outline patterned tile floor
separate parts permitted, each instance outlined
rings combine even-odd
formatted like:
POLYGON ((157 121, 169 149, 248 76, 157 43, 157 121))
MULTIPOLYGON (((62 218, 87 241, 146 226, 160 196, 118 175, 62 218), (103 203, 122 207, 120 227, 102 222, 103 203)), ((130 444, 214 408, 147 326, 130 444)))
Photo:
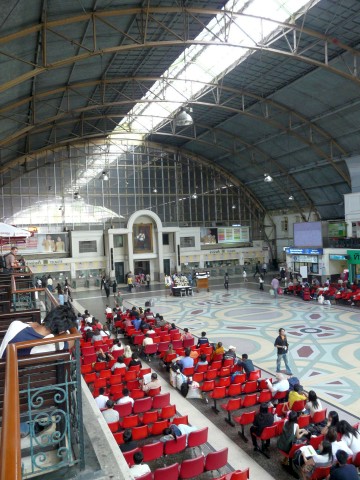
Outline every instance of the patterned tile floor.
MULTIPOLYGON (((182 328, 187 327, 196 335, 200 335, 201 331, 205 331, 212 342, 222 341, 224 346, 235 345, 239 354, 247 352, 252 360, 264 370, 270 373, 275 373, 276 352, 273 343, 280 327, 286 328, 290 347, 289 360, 293 373, 300 378, 306 390, 313 389, 327 402, 356 416, 360 416, 360 330, 358 326, 360 319, 360 311, 333 306, 321 306, 314 302, 306 302, 293 297, 281 296, 277 301, 266 292, 259 292, 256 283, 238 284, 232 283, 229 291, 224 291, 220 279, 211 281, 211 292, 203 291, 188 297, 177 297, 165 296, 162 285, 152 286, 151 291, 143 290, 134 294, 124 294, 125 306, 136 304, 143 305, 150 297, 155 301, 154 311, 162 313, 168 321, 173 321, 182 328)), ((89 291, 85 298, 84 292, 77 292, 78 301, 101 319, 102 309, 108 301, 99 292, 89 291)))

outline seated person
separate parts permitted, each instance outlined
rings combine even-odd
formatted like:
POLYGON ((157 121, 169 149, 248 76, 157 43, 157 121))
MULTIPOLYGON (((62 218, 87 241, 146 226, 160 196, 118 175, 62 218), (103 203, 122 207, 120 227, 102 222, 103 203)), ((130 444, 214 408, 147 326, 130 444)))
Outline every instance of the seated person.
POLYGON ((226 351, 224 355, 224 359, 229 359, 234 358, 232 359, 236 360, 236 347, 231 345, 230 345, 227 351, 226 351))
POLYGON ((207 356, 206 354, 202 353, 201 355, 200 353, 200 358, 198 362, 195 367, 195 370, 197 370, 198 366, 204 365, 208 365, 207 356))
POLYGON ((210 358, 214 358, 214 356, 219 355, 223 355, 225 354, 225 350, 223 346, 222 342, 218 342, 216 346, 214 352, 213 350, 212 357, 210 358))
POLYGON ((289 392, 288 403, 289 409, 291 409, 295 401, 307 400, 307 396, 303 391, 303 387, 299 384, 295 384, 292 391, 289 392))
POLYGON ((114 403, 111 399, 106 402, 106 410, 102 411, 102 414, 105 420, 108 424, 113 423, 119 421, 119 413, 115 410, 113 409, 114 405, 114 403))
POLYGON ((124 358, 121 354, 121 356, 118 356, 116 363, 111 367, 111 371, 114 372, 115 369, 120 368, 126 368, 126 364, 124 362, 124 358))
POLYGON ((134 404, 134 400, 133 398, 129 396, 129 391, 127 388, 123 388, 122 393, 123 396, 119 399, 118 399, 116 403, 117 405, 121 405, 127 403, 131 403, 132 405, 134 404))
POLYGON ((206 336, 206 332, 202 332, 201 335, 201 336, 198 340, 197 347, 198 347, 210 344, 209 343, 209 341, 207 337, 206 336))
POLYGON ((190 355, 191 350, 188 348, 186 348, 185 351, 185 356, 181 358, 178 362, 180 366, 181 371, 182 371, 186 368, 192 368, 194 365, 194 360, 190 355))
MULTIPOLYGON (((259 413, 256 414, 253 425, 250 428, 250 432, 253 444, 254 452, 259 450, 256 436, 260 436, 263 430, 267 427, 273 425, 274 421, 274 415, 268 411, 268 403, 261 403, 259 413)), ((266 447, 270 446, 270 440, 266 440, 266 447)))
POLYGON ((130 471, 132 478, 136 479, 146 474, 147 473, 151 472, 150 468, 147 464, 143 464, 143 453, 140 451, 136 451, 133 456, 134 464, 130 469, 130 471))
POLYGON ((352 451, 342 439, 338 441, 337 429, 334 427, 330 427, 325 437, 331 444, 333 456, 335 457, 338 450, 342 450, 348 454, 349 455, 353 455, 352 451))
POLYGON ((276 373, 275 377, 276 377, 277 381, 276 382, 272 384, 268 378, 267 383, 266 381, 269 390, 273 393, 273 397, 277 392, 285 392, 289 390, 289 382, 285 375, 281 373, 276 373))
POLYGON ((109 399, 109 397, 105 395, 104 396, 105 390, 106 389, 102 387, 100 388, 99 389, 99 394, 95 399, 96 404, 98 405, 99 409, 105 409, 106 407, 106 403, 109 399))
POLYGON ((192 334, 190 333, 188 328, 184 328, 184 332, 181 337, 181 340, 187 339, 191 339, 194 338, 192 334))
POLYGON ((153 372, 151 375, 151 380, 149 383, 145 384, 142 386, 142 390, 145 392, 149 392, 149 390, 150 390, 161 387, 161 384, 158 378, 157 373, 153 372))
POLYGON ((331 467, 329 480, 358 480, 358 474, 357 470, 355 466, 347 463, 349 454, 342 450, 338 450, 336 454, 336 458, 338 462, 338 464, 331 467))
POLYGON ((121 452, 127 452, 137 448, 137 444, 132 438, 132 433, 131 429, 125 429, 123 433, 123 437, 124 443, 119 445, 121 452))
POLYGON ((243 369, 246 374, 246 378, 249 379, 250 375, 250 373, 254 371, 255 369, 252 360, 249 359, 247 354, 245 353, 243 353, 241 359, 235 364, 237 365, 243 368, 243 369))
POLYGON ((129 363, 128 367, 140 365, 141 369, 142 367, 142 363, 139 359, 138 355, 136 353, 132 353, 131 358, 132 358, 130 362, 129 363))

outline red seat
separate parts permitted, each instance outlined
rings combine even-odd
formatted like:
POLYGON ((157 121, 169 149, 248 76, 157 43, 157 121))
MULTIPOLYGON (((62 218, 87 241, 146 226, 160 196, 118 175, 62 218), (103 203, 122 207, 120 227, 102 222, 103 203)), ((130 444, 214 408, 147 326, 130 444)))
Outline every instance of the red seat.
POLYGON ((158 421, 158 411, 157 410, 153 410, 149 411, 145 411, 141 419, 142 424, 147 424, 145 425, 152 424, 157 421, 158 421))
POLYGON ((88 373, 92 373, 92 365, 90 364, 85 364, 87 365, 82 365, 81 368, 81 374, 83 375, 88 373))
POLYGON ((315 450, 317 450, 324 439, 324 435, 319 435, 315 437, 311 436, 310 439, 310 445, 312 445, 315 450))
POLYGON ((159 435, 163 433, 163 430, 169 426, 169 421, 167 420, 160 420, 158 421, 157 421, 150 427, 151 431, 151 435, 159 435))
POLYGON ((83 347, 81 348, 81 352, 83 356, 93 354, 95 353, 95 349, 94 346, 86 346, 88 347, 83 347))
POLYGON ((330 473, 330 466, 326 467, 316 467, 312 474, 310 478, 312 480, 317 480, 326 479, 330 473))
POLYGON ((196 368, 196 373, 203 373, 207 372, 207 371, 209 367, 209 365, 197 365, 196 368))
POLYGON ((249 468, 245 469, 247 470, 237 470, 235 471, 225 475, 215 480, 248 480, 250 477, 249 468))
POLYGON ((304 410, 305 406, 305 400, 296 400, 292 405, 291 410, 296 412, 300 412, 304 410))
POLYGON ((140 451, 140 448, 136 448, 127 452, 123 452, 123 455, 125 459, 128 464, 129 468, 130 467, 135 464, 134 463, 133 457, 136 452, 140 451))
POLYGON ((136 441, 144 439, 148 437, 149 433, 149 429, 147 425, 143 425, 141 426, 133 427, 132 430, 132 437, 134 441, 136 441))
POLYGON ((288 394, 288 391, 284 391, 286 392, 276 392, 276 393, 273 398, 275 399, 273 400, 282 400, 286 398, 288 394))
POLYGON ((188 368, 184 368, 182 372, 183 375, 188 376, 192 376, 194 373, 194 367, 190 367, 188 368))
POLYGON ((111 377, 112 375, 112 373, 110 369, 106 369, 99 372, 99 378, 103 378, 106 379, 111 377))
POLYGON ((139 378, 143 378, 144 375, 151 373, 151 369, 150 367, 148 368, 141 368, 139 372, 139 378))
POLYGON ((240 373, 242 374, 238 374, 234 377, 233 382, 235 384, 242 384, 246 382, 246 374, 244 373, 240 373))
POLYGON ((181 416, 175 417, 173 418, 172 423, 178 425, 183 424, 188 425, 188 415, 183 415, 185 416, 181 416))
POLYGON ((168 405, 166 406, 165 406, 161 409, 160 416, 161 419, 169 419, 175 416, 176 414, 176 405, 168 405))
MULTIPOLYGON (((141 365, 131 365, 133 366, 129 366, 128 370, 130 371, 134 371, 138 373, 139 373, 141 369, 141 365)), ((125 359, 124 362, 125 364, 125 359)))
POLYGON ((257 391, 257 381, 253 380, 255 381, 246 381, 244 385, 243 386, 243 393, 247 394, 252 393, 256 391, 257 391))
POLYGON ((152 461, 160 458, 163 456, 164 448, 164 443, 159 441, 157 442, 145 445, 142 448, 142 452, 144 457, 143 461, 146 462, 152 461))
POLYGON ((204 379, 204 373, 200 372, 195 372, 193 376, 193 381, 200 383, 202 383, 204 379))
POLYGON ((193 338, 188 338, 183 340, 183 347, 185 348, 189 348, 193 346, 194 344, 195 339, 193 338))
POLYGON ((161 408, 170 404, 170 393, 168 392, 166 393, 160 394, 153 397, 153 401, 152 406, 153 409, 161 409, 161 408))
POLYGON ((138 372, 136 371, 129 370, 125 372, 124 379, 122 379, 126 382, 134 380, 136 380, 138 376, 138 372))
POLYGON ((179 479, 187 479, 201 475, 204 471, 204 458, 205 457, 202 456, 194 458, 186 460, 184 460, 180 465, 179 479))
MULTIPOLYGON (((130 391, 132 391, 136 389, 140 389, 140 385, 139 380, 135 379, 137 380, 131 380, 126 382, 125 384, 126 388, 130 391)), ((141 398, 145 395, 143 395, 139 398, 141 398)))
POLYGON ((151 389, 146 392, 146 395, 150 397, 155 397, 155 396, 160 394, 161 390, 161 386, 156 388, 151 389))
POLYGON ((224 386, 218 386, 220 387, 215 387, 213 391, 211 392, 210 397, 211 398, 213 399, 214 404, 212 408, 215 412, 215 413, 219 413, 220 410, 217 407, 217 400, 225 398, 226 394, 226 387, 224 386))
POLYGON ((205 373, 205 379, 208 380, 215 380, 217 377, 217 370, 215 369, 208 369, 205 373))
POLYGON ((187 442, 187 446, 190 448, 194 448, 199 447, 200 451, 202 454, 201 445, 205 444, 208 440, 208 427, 205 427, 198 430, 189 433, 187 442))
POLYGON ((153 402, 152 397, 144 397, 146 398, 142 398, 135 400, 133 407, 133 412, 134 414, 146 412, 146 411, 151 410, 153 402))
POLYGON ((119 430, 119 422, 118 421, 114 422, 108 423, 108 426, 111 432, 115 433, 116 432, 119 430))
POLYGON ((145 393, 141 390, 137 388, 131 390, 129 395, 131 395, 129 396, 135 400, 140 399, 141 399, 145 397, 145 393))
MULTIPOLYGON (((126 371, 126 367, 121 367, 119 368, 115 368, 113 372, 114 375, 121 375, 122 377, 124 376, 126 371)), ((109 371, 107 370, 103 371, 105 372, 109 371)), ((101 374, 103 372, 100 372, 100 376, 101 374)))
POLYGON ((177 437, 177 439, 171 440, 166 441, 164 447, 164 455, 169 455, 178 453, 186 449, 186 443, 187 437, 185 434, 177 437))
POLYGON ((172 343, 173 347, 174 350, 181 349, 185 348, 183 346, 183 341, 179 339, 172 339, 172 343))
POLYGON ((95 362, 94 369, 97 372, 101 372, 99 371, 103 370, 107 369, 107 365, 106 362, 95 362))
POLYGON ((257 370, 255 370, 249 373, 249 376, 248 380, 251 381, 260 379, 261 375, 261 370, 259 369, 257 370))
POLYGON ((323 422, 326 418, 327 413, 327 409, 325 409, 318 411, 314 412, 314 414, 311 419, 311 423, 317 424, 323 422))
POLYGON ((358 468, 360 467, 360 453, 359 451, 353 459, 353 463, 357 469, 358 468))
POLYGON ((118 445, 120 445, 124 443, 123 435, 123 431, 121 432, 113 433, 114 438, 118 445))
POLYGON ((260 436, 256 436, 261 442, 261 447, 260 451, 268 458, 270 458, 269 456, 266 452, 266 442, 272 438, 276 437, 277 435, 278 426, 275 423, 274 425, 267 427, 264 428, 260 436))
POLYGON ((234 365, 235 359, 233 358, 227 358, 229 359, 224 359, 222 365, 224 367, 228 367, 228 366, 232 367, 234 365))
POLYGON ((145 335, 143 334, 138 334, 133 336, 132 342, 134 346, 141 346, 145 337, 145 335))
POLYGON ((252 406, 254 406, 257 402, 257 395, 256 393, 252 393, 254 394, 246 395, 243 399, 243 403, 242 408, 246 408, 252 406))
POLYGON ((204 470, 207 471, 215 470, 219 470, 224 467, 227 463, 228 457, 228 449, 227 447, 223 449, 216 452, 212 452, 208 453, 205 459, 205 463, 204 470))
POLYGON ((114 410, 118 411, 120 418, 122 418, 126 416, 131 415, 132 411, 132 403, 130 402, 129 402, 122 404, 118 405, 114 405, 114 410))
POLYGON ((92 383, 94 383, 96 379, 97 381, 97 376, 95 372, 91 372, 84 375, 84 379, 87 384, 92 383))
POLYGON ((151 355, 155 355, 157 352, 158 348, 158 344, 154 343, 153 344, 145 345, 143 352, 143 353, 145 356, 147 361, 151 361, 150 356, 151 355))
POLYGON ((121 426, 124 429, 135 427, 137 427, 140 423, 139 416, 137 415, 128 415, 130 416, 126 416, 122 419, 121 426))
POLYGON ((301 447, 305 445, 305 443, 301 443, 303 444, 293 444, 289 452, 282 451, 280 448, 279 451, 284 457, 291 459, 290 460, 294 457, 295 452, 301 447))
POLYGON ((242 403, 242 399, 240 398, 230 398, 227 403, 221 405, 221 408, 226 411, 227 411, 228 415, 225 419, 229 425, 234 426, 236 426, 235 425, 231 418, 231 412, 232 412, 241 408, 242 403))
POLYGON ((218 387, 223 387, 221 386, 229 387, 231 384, 231 380, 230 376, 226 377, 221 377, 215 381, 215 386, 218 387))
POLYGON ((214 380, 205 380, 201 387, 201 391, 204 392, 209 392, 213 391, 215 387, 215 383, 214 380))
POLYGON ((121 384, 122 382, 122 376, 120 375, 112 375, 108 380, 109 384, 112 385, 121 384))
POLYGON ((244 426, 247 425, 252 424, 254 421, 256 413, 255 409, 254 411, 245 412, 241 415, 237 417, 234 417, 234 421, 238 423, 241 427, 241 431, 238 432, 239 436, 246 442, 248 442, 248 438, 245 436, 244 431, 244 426))
POLYGON ((154 471, 153 480, 178 480, 179 476, 179 465, 178 463, 174 463, 174 464, 167 467, 162 468, 158 468, 154 471))
POLYGON ((257 401, 259 403, 266 403, 271 401, 272 397, 272 392, 269 390, 262 390, 259 394, 257 401))
POLYGON ((299 428, 303 428, 307 427, 310 423, 311 418, 310 415, 300 415, 298 418, 298 422, 299 428))
POLYGON ((228 367, 222 367, 218 372, 218 376, 221 377, 229 377, 231 373, 231 369, 229 365, 228 367))
POLYGON ((229 396, 231 397, 240 395, 242 392, 242 387, 240 383, 232 383, 227 390, 227 396, 229 396))

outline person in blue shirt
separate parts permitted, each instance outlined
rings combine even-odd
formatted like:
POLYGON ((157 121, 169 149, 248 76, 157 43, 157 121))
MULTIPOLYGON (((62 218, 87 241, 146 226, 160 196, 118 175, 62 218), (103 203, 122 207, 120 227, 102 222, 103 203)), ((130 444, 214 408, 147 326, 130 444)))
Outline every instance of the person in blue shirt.
POLYGON ((133 327, 134 325, 135 330, 140 330, 140 328, 142 321, 139 317, 138 317, 133 320, 132 321, 133 327))
POLYGON ((202 331, 201 336, 198 340, 197 347, 202 346, 200 345, 205 345, 209 344, 209 341, 207 337, 206 336, 206 332, 203 332, 202 331))
POLYGON ((247 354, 242 354, 241 361, 240 359, 237 363, 238 366, 242 367, 244 371, 246 374, 246 378, 249 379, 250 373, 251 372, 255 370, 252 360, 249 359, 247 354))
POLYGON ((180 366, 181 371, 182 371, 186 368, 190 368, 194 366, 194 359, 190 357, 191 350, 187 348, 186 350, 185 348, 185 356, 178 362, 180 366))

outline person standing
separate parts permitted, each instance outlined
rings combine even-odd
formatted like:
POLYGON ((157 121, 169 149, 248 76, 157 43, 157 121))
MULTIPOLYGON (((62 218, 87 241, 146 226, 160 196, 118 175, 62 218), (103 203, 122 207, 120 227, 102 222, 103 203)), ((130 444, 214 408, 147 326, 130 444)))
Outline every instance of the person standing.
POLYGON ((275 348, 277 349, 277 353, 276 372, 280 372, 281 359, 282 360, 283 360, 285 364, 286 372, 287 375, 292 375, 291 369, 288 363, 288 357, 287 357, 289 346, 286 335, 285 334, 285 329, 281 328, 279 330, 279 334, 274 343, 275 348))
POLYGON ((109 298, 110 294, 110 287, 109 280, 106 280, 104 283, 104 288, 106 295, 107 299, 109 298))
POLYGON ((48 274, 47 281, 47 287, 50 292, 54 291, 53 290, 53 280, 51 276, 49 275, 48 274))
POLYGON ((13 269, 17 267, 18 267, 18 262, 16 256, 18 252, 18 248, 16 247, 11 247, 10 252, 4 256, 5 262, 5 271, 7 272, 11 272, 15 271, 13 269))
POLYGON ((227 272, 226 272, 224 276, 224 286, 227 291, 229 288, 229 276, 227 272))
POLYGON ((117 288, 117 284, 115 278, 112 284, 112 289, 114 298, 116 298, 117 288))
POLYGON ((150 282, 151 278, 149 273, 147 273, 145 279, 147 286, 147 288, 150 288, 150 282))
POLYGON ((133 277, 128 274, 127 280, 128 290, 130 294, 132 292, 133 284, 133 277))
POLYGON ((260 291, 264 291, 264 278, 262 274, 259 274, 259 287, 260 291))
POLYGON ((262 266, 262 271, 264 278, 265 278, 267 271, 267 265, 265 261, 262 266))
POLYGON ((279 281, 277 277, 275 276, 274 276, 271 282, 271 286, 274 292, 274 296, 275 300, 277 300, 279 285, 279 281))
POLYGON ((257 276, 255 275, 260 275, 260 261, 258 261, 255 266, 254 278, 257 276))

